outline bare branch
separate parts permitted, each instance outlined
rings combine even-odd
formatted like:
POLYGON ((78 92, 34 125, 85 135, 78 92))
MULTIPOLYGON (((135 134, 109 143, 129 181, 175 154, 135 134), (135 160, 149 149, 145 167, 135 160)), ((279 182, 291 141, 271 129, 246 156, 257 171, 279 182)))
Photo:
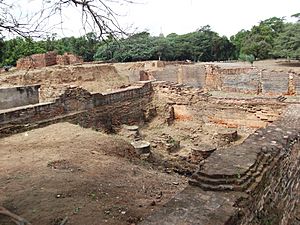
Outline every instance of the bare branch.
POLYGON ((64 12, 71 8, 76 9, 80 9, 82 26, 85 31, 89 30, 97 33, 97 36, 103 38, 108 35, 115 37, 126 35, 128 34, 121 26, 118 21, 120 16, 113 8, 113 4, 131 4, 134 2, 130 0, 42 0, 41 8, 34 12, 28 12, 24 15, 21 9, 18 15, 16 12, 17 4, 13 3, 8 4, 9 0, 0 0, 0 32, 3 30, 25 37, 40 37, 45 34, 47 35, 58 25, 60 25, 63 32, 62 24, 64 23, 63 18, 64 12), (49 26, 52 22, 51 19, 60 16, 60 21, 56 24, 49 26))

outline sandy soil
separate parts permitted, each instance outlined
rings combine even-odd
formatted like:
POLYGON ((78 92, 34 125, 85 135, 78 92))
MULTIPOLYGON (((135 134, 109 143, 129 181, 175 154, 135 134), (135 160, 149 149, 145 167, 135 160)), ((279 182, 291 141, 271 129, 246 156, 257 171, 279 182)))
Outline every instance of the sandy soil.
MULTIPOLYGON (((0 139, 0 204, 12 211, 24 217, 34 224, 53 225, 59 224, 67 215, 68 219, 67 225, 126 224, 135 224, 159 208, 173 196, 186 186, 186 179, 178 175, 162 173, 154 169, 144 161, 135 161, 130 153, 133 147, 122 139, 79 127, 68 123, 61 123, 46 127, 0 139), (117 155, 126 155, 132 159, 124 158, 117 155)), ((13 224, 5 218, 0 216, 0 225, 13 224)))

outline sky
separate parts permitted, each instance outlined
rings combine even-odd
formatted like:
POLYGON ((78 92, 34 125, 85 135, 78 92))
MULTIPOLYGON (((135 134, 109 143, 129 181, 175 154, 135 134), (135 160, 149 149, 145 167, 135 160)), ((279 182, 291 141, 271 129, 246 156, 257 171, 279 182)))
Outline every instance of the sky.
POLYGON ((161 31, 165 35, 172 33, 182 34, 195 31, 202 26, 209 25, 213 28, 211 29, 222 35, 228 36, 228 37, 235 34, 242 29, 251 29, 252 26, 257 24, 261 21, 274 16, 279 17, 289 17, 294 14, 300 12, 300 0, 251 0, 247 1, 243 0, 210 0, 206 1, 202 0, 145 0, 143 4, 139 4, 131 5, 128 10, 127 18, 122 19, 124 20, 133 21, 135 26, 142 30, 148 29, 152 35, 158 35, 161 31))
MULTIPOLYGON (((111 6, 119 15, 118 20, 123 28, 131 27, 130 31, 148 31, 152 36, 158 36, 162 32, 165 36, 171 33, 182 34, 195 31, 205 25, 210 25, 212 30, 228 37, 235 34, 242 29, 251 29, 252 25, 256 25, 261 21, 270 18, 274 16, 279 17, 286 17, 287 21, 292 21, 289 16, 300 12, 300 0, 252 0, 248 1, 242 0, 210 0, 206 1, 202 0, 132 0, 136 2, 132 4, 120 4, 121 0, 113 0, 117 3, 111 6)), ((84 35, 87 31, 81 28, 81 19, 79 9, 67 9, 64 13, 62 19, 64 23, 59 29, 53 30, 49 30, 53 33, 58 33, 58 37, 69 36, 77 36, 84 35)), ((40 9, 42 0, 5 0, 8 1, 15 1, 19 2, 19 11, 23 13, 25 9, 29 10, 40 9)), ((56 24, 61 18, 51 18, 51 23, 56 24)))

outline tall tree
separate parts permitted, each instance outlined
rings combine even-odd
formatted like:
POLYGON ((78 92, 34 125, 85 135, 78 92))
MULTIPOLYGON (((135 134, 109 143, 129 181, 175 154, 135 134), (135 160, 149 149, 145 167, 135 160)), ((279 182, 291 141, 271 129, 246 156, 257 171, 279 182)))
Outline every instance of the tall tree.
POLYGON ((300 22, 296 22, 298 23, 288 23, 285 27, 282 33, 280 33, 278 37, 275 40, 275 44, 273 53, 278 57, 292 58, 299 59, 300 59, 300 22))
POLYGON ((242 30, 235 36, 232 39, 235 44, 237 49, 239 49, 239 54, 253 55, 255 58, 264 59, 272 57, 272 53, 274 45, 274 41, 283 30, 284 28, 284 18, 273 17, 260 22, 258 26, 253 26, 250 31, 246 31, 242 30))

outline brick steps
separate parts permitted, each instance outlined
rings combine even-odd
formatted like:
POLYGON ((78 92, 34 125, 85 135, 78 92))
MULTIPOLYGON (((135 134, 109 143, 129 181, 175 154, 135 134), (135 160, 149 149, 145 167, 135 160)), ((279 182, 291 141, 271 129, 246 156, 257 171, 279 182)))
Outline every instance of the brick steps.
POLYGON ((248 192, 254 189, 261 178, 265 173, 267 171, 274 166, 274 165, 279 159, 279 151, 274 154, 267 154, 259 153, 255 162, 251 167, 242 174, 226 175, 210 175, 204 174, 199 171, 193 174, 189 183, 194 186, 197 186, 206 191, 246 191, 248 192))

